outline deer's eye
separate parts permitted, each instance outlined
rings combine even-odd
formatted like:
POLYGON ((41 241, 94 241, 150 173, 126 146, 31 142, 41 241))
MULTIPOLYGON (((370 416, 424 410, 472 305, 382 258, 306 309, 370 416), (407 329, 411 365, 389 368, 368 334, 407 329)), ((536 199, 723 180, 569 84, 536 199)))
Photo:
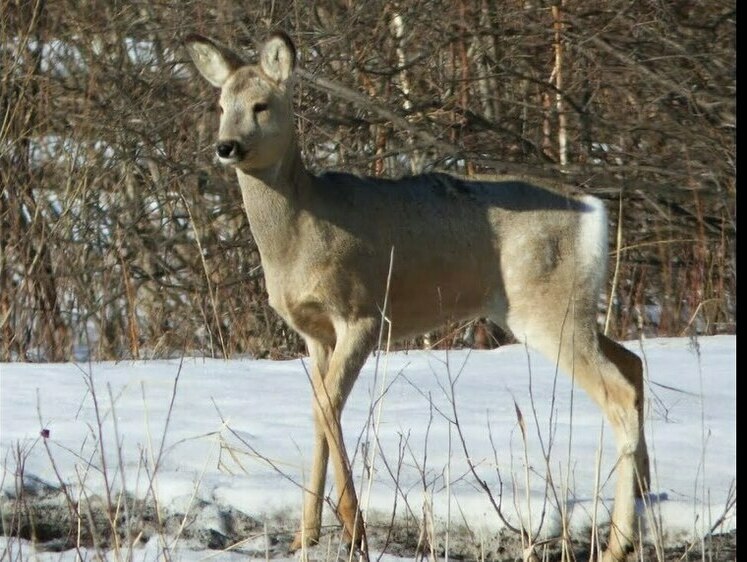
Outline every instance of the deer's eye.
POLYGON ((255 103, 253 107, 254 114, 258 114, 262 112, 266 111, 270 108, 269 107, 267 103, 255 103))

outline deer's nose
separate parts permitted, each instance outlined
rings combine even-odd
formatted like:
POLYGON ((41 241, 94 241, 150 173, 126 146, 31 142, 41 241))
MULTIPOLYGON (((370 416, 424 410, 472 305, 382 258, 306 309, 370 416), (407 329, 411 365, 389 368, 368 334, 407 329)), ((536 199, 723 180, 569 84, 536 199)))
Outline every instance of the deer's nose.
POLYGON ((220 159, 233 159, 238 157, 239 151, 239 145, 238 141, 232 140, 225 141, 221 141, 216 144, 216 153, 220 159))

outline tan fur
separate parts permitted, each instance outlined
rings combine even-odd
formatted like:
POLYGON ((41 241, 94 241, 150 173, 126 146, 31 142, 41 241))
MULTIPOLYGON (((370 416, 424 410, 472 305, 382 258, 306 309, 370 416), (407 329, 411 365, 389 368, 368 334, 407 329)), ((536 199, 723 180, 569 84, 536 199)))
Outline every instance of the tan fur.
POLYGON ((336 173, 313 176, 303 165, 294 130, 291 79, 295 63, 295 49, 287 37, 277 33, 261 47, 259 66, 245 65, 237 54, 204 37, 190 35, 185 45, 202 76, 221 89, 222 114, 216 150, 222 163, 235 167, 249 221, 260 252, 271 306, 305 339, 310 356, 316 433, 310 481, 306 495, 302 524, 293 547, 318 541, 328 458, 332 461, 339 497, 337 513, 349 540, 365 550, 365 532, 339 423, 344 405, 361 367, 377 342, 384 303, 396 339, 432 331, 445 321, 486 317, 548 356, 579 383, 603 409, 614 430, 619 450, 618 479, 607 560, 621 560, 633 545, 635 493, 647 489, 648 460, 643 433, 643 378, 640 358, 596 332, 596 305, 607 271, 606 215, 602 203, 590 197, 571 197, 521 179, 501 178, 464 179, 444 174, 427 174, 394 181, 336 173), (385 292, 393 250, 391 288, 385 292))

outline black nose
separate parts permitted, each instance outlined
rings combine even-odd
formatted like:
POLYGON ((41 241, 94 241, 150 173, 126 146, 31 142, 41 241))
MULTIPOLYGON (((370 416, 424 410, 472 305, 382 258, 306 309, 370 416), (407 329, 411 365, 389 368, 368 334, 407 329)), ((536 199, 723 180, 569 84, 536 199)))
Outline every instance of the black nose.
POLYGON ((237 141, 232 140, 228 141, 223 141, 219 142, 216 146, 216 152, 219 157, 225 159, 234 158, 238 157, 239 149, 239 145, 237 141))

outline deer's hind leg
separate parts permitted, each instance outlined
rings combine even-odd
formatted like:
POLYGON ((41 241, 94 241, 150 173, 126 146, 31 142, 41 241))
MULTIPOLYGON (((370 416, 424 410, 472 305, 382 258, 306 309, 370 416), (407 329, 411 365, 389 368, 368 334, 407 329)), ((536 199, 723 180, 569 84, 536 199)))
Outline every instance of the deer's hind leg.
POLYGON ((639 356, 630 351, 623 346, 600 333, 598 337, 601 351, 609 361, 615 364, 622 375, 635 387, 636 395, 636 406, 639 424, 639 437, 635 454, 637 483, 636 488, 636 494, 640 497, 649 490, 650 482, 650 465, 644 431, 644 391, 643 364, 639 356))
POLYGON ((649 460, 644 436, 643 417, 644 404, 642 363, 636 355, 601 334, 595 334, 595 337, 581 338, 581 345, 569 346, 573 354, 560 359, 564 367, 601 407, 614 431, 617 447, 618 458, 616 466, 617 478, 609 541, 603 556, 604 562, 623 561, 635 543, 635 497, 647 490, 649 479, 649 460))
MULTIPOLYGON (((598 336, 594 322, 573 321, 570 316, 565 318, 535 318, 521 325, 522 331, 515 334, 529 345, 539 350, 573 378, 574 382, 584 389, 601 408, 613 429, 616 441, 618 457, 616 467, 617 479, 609 543, 604 555, 604 561, 622 561, 633 547, 635 535, 635 494, 640 487, 636 482, 648 480, 648 462, 642 428, 643 389, 642 370, 637 357, 609 339, 598 336)), ((586 319, 594 317, 585 314, 586 319)))

